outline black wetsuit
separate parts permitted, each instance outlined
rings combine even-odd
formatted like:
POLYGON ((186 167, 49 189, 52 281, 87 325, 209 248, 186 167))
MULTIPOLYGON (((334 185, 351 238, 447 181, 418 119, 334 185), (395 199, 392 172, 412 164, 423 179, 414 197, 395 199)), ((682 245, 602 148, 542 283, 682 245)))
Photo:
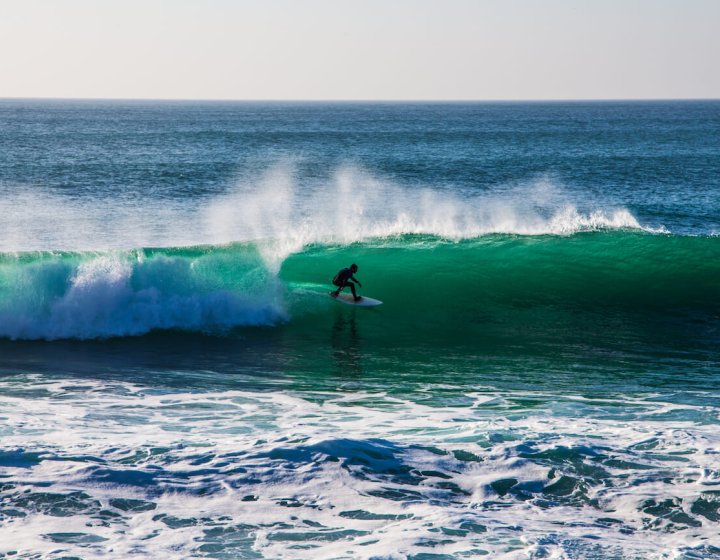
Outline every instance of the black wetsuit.
POLYGON ((359 282, 353 276, 353 271, 349 268, 344 268, 339 271, 333 279, 333 284, 339 288, 333 293, 337 296, 344 287, 349 286, 354 298, 358 299, 356 292, 355 286, 355 282, 359 282))

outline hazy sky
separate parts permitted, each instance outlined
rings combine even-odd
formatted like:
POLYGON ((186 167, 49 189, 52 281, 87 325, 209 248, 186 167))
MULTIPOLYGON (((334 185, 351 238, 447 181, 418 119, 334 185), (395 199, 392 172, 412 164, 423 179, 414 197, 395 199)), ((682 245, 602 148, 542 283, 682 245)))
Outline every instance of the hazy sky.
POLYGON ((231 99, 501 99, 720 98, 720 0, 135 0, 0 0, 0 97, 67 97, 231 99))

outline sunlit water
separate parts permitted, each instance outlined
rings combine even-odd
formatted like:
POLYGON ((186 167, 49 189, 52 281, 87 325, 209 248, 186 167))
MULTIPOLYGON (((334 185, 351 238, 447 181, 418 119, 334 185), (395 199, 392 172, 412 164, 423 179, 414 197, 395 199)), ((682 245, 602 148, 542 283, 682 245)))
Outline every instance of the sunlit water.
POLYGON ((0 558, 416 558, 720 558, 720 447, 718 398, 720 325, 720 102, 491 104, 290 104, 5 101, 0 101, 0 539, 0 558), (385 301, 378 309, 353 309, 327 297, 330 277, 357 261, 363 293, 385 301))

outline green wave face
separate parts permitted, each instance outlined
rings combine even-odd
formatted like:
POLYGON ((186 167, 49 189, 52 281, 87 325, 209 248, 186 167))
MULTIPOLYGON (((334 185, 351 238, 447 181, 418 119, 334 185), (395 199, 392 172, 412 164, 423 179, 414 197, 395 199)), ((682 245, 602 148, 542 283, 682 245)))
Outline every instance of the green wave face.
MULTIPOLYGON (((563 364, 562 368, 591 366, 602 372, 601 361, 616 365, 623 360, 628 370, 662 354, 662 359, 693 355, 705 360, 719 341, 717 326, 720 310, 720 238, 682 237, 622 232, 607 232, 558 237, 489 236, 455 243, 424 237, 405 238, 341 247, 313 247, 286 260, 280 275, 297 293, 290 307, 294 327, 305 333, 328 331, 328 309, 315 299, 301 296, 303 287, 320 288, 340 266, 358 263, 357 277, 363 284, 362 293, 386 302, 376 311, 336 309, 347 316, 334 326, 342 331, 344 320, 362 332, 358 338, 381 355, 423 368, 457 359, 457 369, 479 368, 490 359, 496 368, 520 355, 532 357, 533 364, 507 366, 516 371, 523 368, 552 369, 549 361, 563 364)), ((344 344, 352 343, 355 337, 346 331, 344 344)))
POLYGON ((364 283, 361 293, 385 301, 385 305, 363 319, 387 340, 408 340, 440 345, 481 344, 493 338, 540 339, 602 328, 621 329, 631 321, 664 321, 678 317, 707 319, 718 315, 720 295, 720 237, 683 237, 618 231, 575 234, 571 236, 528 236, 494 235, 454 242, 431 236, 403 236, 347 245, 313 245, 282 260, 281 265, 267 256, 274 254, 273 242, 96 253, 29 253, 0 255, 0 335, 9 338, 98 338, 143 334, 158 328, 207 332, 259 325, 311 329, 327 320, 336 304, 326 296, 334 272, 354 261, 361 267, 356 276, 364 283))
POLYGON ((371 244, 359 244, 343 247, 314 247, 288 258, 282 267, 282 278, 292 283, 321 282, 332 276, 336 269, 354 262, 361 265, 357 277, 364 281, 367 294, 390 302, 405 311, 427 309, 439 314, 448 309, 479 310, 487 306, 553 306, 588 310, 605 308, 673 310, 682 309, 709 310, 717 306, 720 293, 720 238, 680 237, 639 233, 584 233, 566 237, 550 236, 510 236, 496 235, 454 243, 426 237, 403 238, 371 244))

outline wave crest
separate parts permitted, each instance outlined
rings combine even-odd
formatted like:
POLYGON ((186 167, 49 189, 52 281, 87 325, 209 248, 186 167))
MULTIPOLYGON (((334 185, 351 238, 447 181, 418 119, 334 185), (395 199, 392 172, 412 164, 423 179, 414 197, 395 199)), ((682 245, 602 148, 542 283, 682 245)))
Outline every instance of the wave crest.
POLYGON ((19 187, 8 193, 0 193, 0 209, 5 217, 0 226, 0 251, 99 250, 126 250, 136 247, 169 247, 219 244, 264 240, 266 261, 276 266, 288 255, 311 243, 346 243, 406 234, 424 234, 453 239, 466 239, 494 233, 529 235, 547 234, 564 235, 599 229, 632 229, 657 231, 640 224, 628 209, 571 194, 557 182, 546 176, 518 185, 492 185, 492 193, 483 184, 470 191, 459 192, 451 187, 401 184, 375 176, 357 167, 341 165, 331 176, 318 179, 302 178, 290 163, 274 167, 259 177, 238 182, 221 195, 180 200, 71 198, 19 187))
POLYGON ((251 185, 238 184, 232 191, 211 201, 203 210, 203 222, 207 224, 213 243, 226 243, 241 239, 266 240, 262 253, 270 267, 277 269, 287 256, 311 244, 345 244, 408 234, 431 235, 453 240, 470 239, 492 234, 542 235, 568 235, 581 232, 616 229, 631 229, 651 232, 666 231, 645 227, 625 208, 593 208, 583 211, 580 206, 591 206, 571 199, 561 186, 546 178, 525 184, 510 186, 493 195, 482 190, 459 194, 445 190, 404 186, 381 180, 355 167, 341 167, 330 180, 314 185, 298 185, 291 168, 275 168, 258 183, 251 185))

